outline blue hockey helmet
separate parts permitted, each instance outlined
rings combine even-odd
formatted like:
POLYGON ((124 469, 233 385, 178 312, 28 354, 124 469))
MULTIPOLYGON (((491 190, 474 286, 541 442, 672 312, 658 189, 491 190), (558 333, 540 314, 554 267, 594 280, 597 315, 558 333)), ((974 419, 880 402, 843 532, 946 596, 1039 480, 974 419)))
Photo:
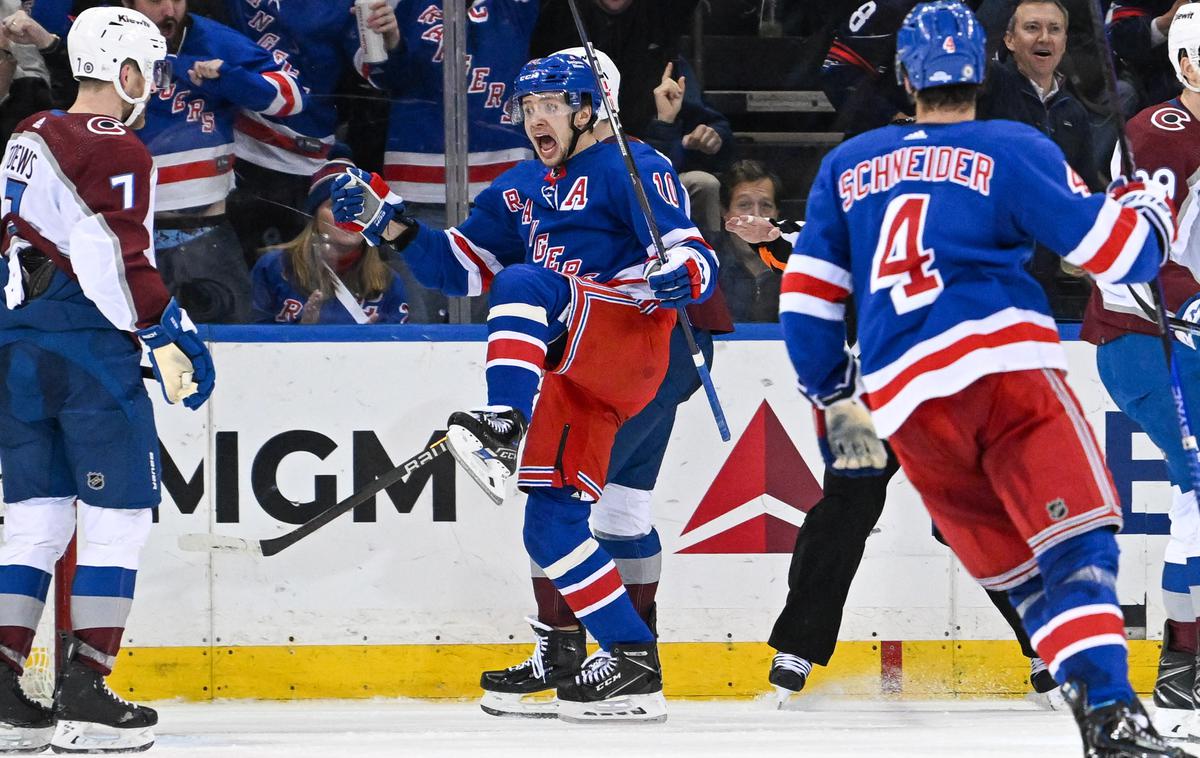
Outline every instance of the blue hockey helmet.
POLYGON ((547 57, 534 59, 524 65, 515 80, 511 97, 508 102, 508 112, 512 121, 519 124, 524 120, 520 101, 527 95, 541 93, 563 93, 569 106, 576 112, 584 103, 583 95, 588 95, 594 118, 598 108, 603 101, 592 70, 585 59, 572 55, 557 53, 547 57))
POLYGON ((979 84, 983 81, 986 65, 986 35, 970 9, 957 0, 938 0, 917 5, 904 19, 897 36, 896 73, 898 81, 902 84, 906 75, 915 90, 958 84, 979 84))

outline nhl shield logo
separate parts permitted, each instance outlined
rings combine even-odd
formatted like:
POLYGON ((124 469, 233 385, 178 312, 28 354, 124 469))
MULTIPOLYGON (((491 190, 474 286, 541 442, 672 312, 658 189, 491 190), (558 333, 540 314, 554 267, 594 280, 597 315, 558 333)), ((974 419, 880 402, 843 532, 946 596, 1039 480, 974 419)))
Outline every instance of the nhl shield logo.
POLYGON ((948 36, 945 39, 942 46, 945 53, 952 54, 956 52, 956 46, 954 42, 953 38, 948 36))
POLYGON ((1061 498, 1057 498, 1046 504, 1047 512, 1052 521, 1059 521, 1066 517, 1068 513, 1068 509, 1065 501, 1061 498))
POLYGON ((101 490, 105 485, 105 478, 103 474, 98 472, 88 472, 86 478, 87 486, 93 490, 101 490))

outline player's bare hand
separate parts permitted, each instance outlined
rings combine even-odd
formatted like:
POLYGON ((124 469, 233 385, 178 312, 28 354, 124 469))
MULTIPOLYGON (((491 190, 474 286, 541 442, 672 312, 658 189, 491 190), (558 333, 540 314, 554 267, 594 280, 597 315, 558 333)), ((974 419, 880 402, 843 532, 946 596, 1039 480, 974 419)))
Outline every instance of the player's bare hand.
POLYGON ((705 124, 701 124, 682 138, 683 148, 691 150, 697 150, 709 155, 713 155, 720 151, 723 141, 719 133, 711 127, 705 124))
POLYGON ((11 43, 33 45, 40 49, 48 48, 54 42, 56 37, 30 16, 24 10, 20 10, 0 21, 5 36, 11 43))
MULTIPOLYGON (((397 19, 393 8, 384 0, 376 0, 370 7, 370 13, 366 22, 370 29, 381 34, 384 39, 386 49, 390 51, 398 47, 401 41, 401 37, 397 19)), ((351 14, 356 11, 352 3, 350 10, 351 14)))
POLYGON ((658 120, 668 124, 674 122, 680 111, 686 87, 685 77, 680 77, 677 81, 672 79, 673 67, 673 62, 668 62, 664 70, 660 84, 653 90, 658 120))
POLYGON ((727 231, 736 235, 746 242, 753 244, 773 241, 781 236, 781 231, 768 219, 763 217, 747 215, 730 217, 726 222, 725 227, 727 231))
POLYGON ((325 300, 325 294, 319 289, 315 289, 307 300, 302 308, 299 321, 302 324, 315 324, 319 322, 321 308, 325 300))
POLYGON ((193 84, 199 86, 203 80, 219 78, 221 68, 223 64, 223 59, 212 59, 210 60, 197 61, 188 72, 188 76, 193 84))

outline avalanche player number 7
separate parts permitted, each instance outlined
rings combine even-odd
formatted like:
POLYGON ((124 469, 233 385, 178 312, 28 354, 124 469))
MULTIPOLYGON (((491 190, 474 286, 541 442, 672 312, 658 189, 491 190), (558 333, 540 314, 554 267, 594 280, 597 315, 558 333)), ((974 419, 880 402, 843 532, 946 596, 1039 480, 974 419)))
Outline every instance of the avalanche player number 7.
POLYGON ((892 200, 886 209, 878 244, 872 261, 870 291, 874 293, 888 288, 897 314, 904 314, 928 305, 938 297, 944 286, 941 276, 934 268, 934 250, 925 245, 924 234, 930 196, 926 194, 903 194, 892 200))

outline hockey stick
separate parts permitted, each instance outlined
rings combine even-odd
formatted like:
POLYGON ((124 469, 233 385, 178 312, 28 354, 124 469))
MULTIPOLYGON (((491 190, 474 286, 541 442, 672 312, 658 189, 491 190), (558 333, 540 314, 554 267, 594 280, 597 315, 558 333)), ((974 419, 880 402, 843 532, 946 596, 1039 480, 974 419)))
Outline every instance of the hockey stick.
POLYGON ((446 451, 446 437, 442 436, 430 444, 418 454, 382 474, 370 484, 322 512, 292 531, 274 538, 258 540, 206 533, 193 533, 181 535, 178 539, 178 545, 181 550, 193 552, 219 552, 245 554, 267 557, 277 554, 346 513, 351 511, 380 492, 406 479, 413 473, 426 465, 446 451))
MULTIPOLYGON (((582 44, 584 48, 597 85, 609 114, 609 121, 621 153, 637 200, 651 235, 657 258, 661 264, 666 264, 666 250, 651 209, 639 171, 634 161, 623 129, 620 122, 616 103, 604 81, 605 77, 600 67, 575 0, 567 0, 582 44)), ((727 422, 703 355, 696 343, 692 327, 686 313, 686 307, 681 304, 678 308, 678 324, 683 333, 694 364, 713 413, 722 441, 729 441, 731 437, 727 422)))
MULTIPOLYGON (((1188 461, 1188 468, 1193 492, 1200 493, 1200 451, 1185 401, 1178 363, 1172 342, 1171 329, 1174 325, 1166 312, 1164 295, 1160 276, 1156 275, 1151 285, 1153 300, 1153 315, 1158 328, 1160 340, 1167 365, 1172 395, 1181 437, 1182 446, 1188 461)), ((1103 19, 1099 0, 1092 0, 1089 4, 1093 29, 1098 48, 1104 55, 1105 85, 1109 108, 1117 126, 1119 147, 1121 151, 1121 170, 1123 176, 1133 178, 1135 171, 1134 157, 1128 138, 1124 117, 1120 110, 1117 94, 1116 74, 1112 51, 1103 24, 1103 19)), ((1145 308, 1131 285, 1129 289, 1135 299, 1145 308)))

